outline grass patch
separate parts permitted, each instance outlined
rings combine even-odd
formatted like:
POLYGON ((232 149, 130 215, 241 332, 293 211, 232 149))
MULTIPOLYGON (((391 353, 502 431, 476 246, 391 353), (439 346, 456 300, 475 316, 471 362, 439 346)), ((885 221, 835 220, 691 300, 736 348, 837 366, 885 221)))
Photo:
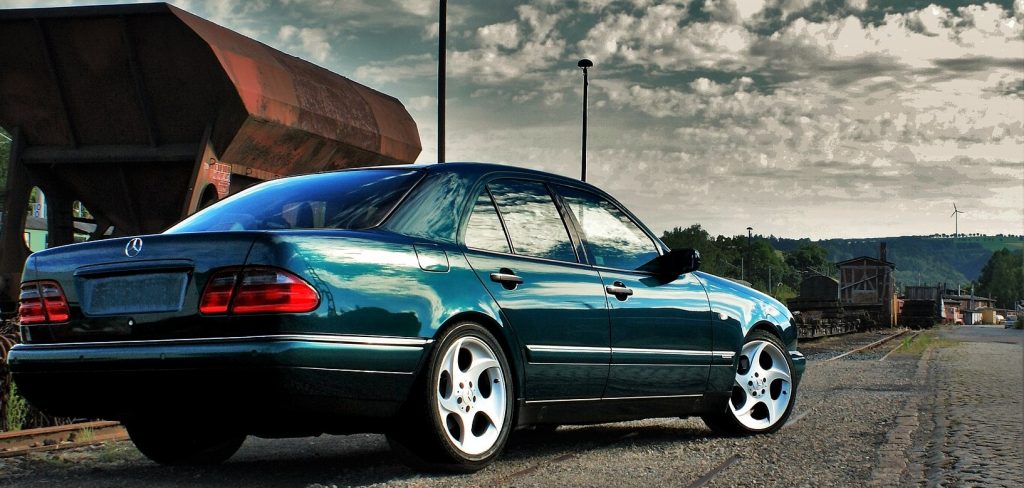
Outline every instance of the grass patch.
POLYGON ((86 443, 92 441, 95 437, 95 433, 94 429, 90 428, 84 428, 79 430, 74 433, 71 439, 73 442, 86 443))
POLYGON ((913 337, 904 337, 901 342, 900 346, 896 352, 915 355, 919 355, 930 348, 946 348, 955 346, 958 342, 942 338, 936 337, 934 331, 925 331, 913 337))
POLYGON ((24 426, 27 421, 29 412, 29 407, 27 402, 18 392, 17 386, 11 381, 8 393, 6 408, 4 412, 4 426, 7 431, 20 431, 24 426))

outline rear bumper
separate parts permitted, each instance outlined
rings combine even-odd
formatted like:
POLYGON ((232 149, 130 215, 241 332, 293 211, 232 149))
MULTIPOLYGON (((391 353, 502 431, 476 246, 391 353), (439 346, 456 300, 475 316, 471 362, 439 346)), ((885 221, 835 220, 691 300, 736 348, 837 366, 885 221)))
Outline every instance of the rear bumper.
POLYGON ((366 418, 383 418, 393 415, 408 395, 429 340, 412 338, 326 335, 281 335, 271 336, 202 339, 17 345, 10 352, 8 361, 19 390, 32 403, 47 413, 63 416, 123 419, 169 412, 237 419, 244 422, 290 415, 303 420, 343 416, 366 418))

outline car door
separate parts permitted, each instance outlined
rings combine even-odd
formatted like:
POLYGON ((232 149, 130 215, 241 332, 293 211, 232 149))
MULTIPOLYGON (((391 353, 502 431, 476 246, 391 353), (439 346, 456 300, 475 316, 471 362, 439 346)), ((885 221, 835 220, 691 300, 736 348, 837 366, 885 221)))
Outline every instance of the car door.
POLYGON ((501 179, 489 182, 477 198, 464 229, 463 237, 468 261, 499 305, 504 316, 525 348, 525 396, 529 401, 601 398, 606 382, 610 357, 608 316, 601 278, 596 271, 579 260, 580 245, 572 239, 548 186, 544 182, 515 179, 501 179))
POLYGON ((570 212, 583 240, 588 259, 599 272, 608 297, 611 326, 611 364, 605 398, 656 396, 699 395, 705 391, 711 361, 712 339, 709 302, 703 286, 691 272, 669 280, 636 270, 661 254, 659 244, 620 207, 607 198, 579 188, 558 186, 557 190, 570 212))

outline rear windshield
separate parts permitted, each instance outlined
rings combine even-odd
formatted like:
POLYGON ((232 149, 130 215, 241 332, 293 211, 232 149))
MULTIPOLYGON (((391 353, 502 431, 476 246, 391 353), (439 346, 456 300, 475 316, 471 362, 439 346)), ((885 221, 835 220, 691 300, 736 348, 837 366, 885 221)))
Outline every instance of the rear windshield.
POLYGON ((364 229, 378 225, 409 190, 421 178, 421 172, 415 170, 375 169, 347 171, 310 175, 266 182, 232 196, 195 214, 169 229, 167 233, 211 231, 310 229, 364 229))

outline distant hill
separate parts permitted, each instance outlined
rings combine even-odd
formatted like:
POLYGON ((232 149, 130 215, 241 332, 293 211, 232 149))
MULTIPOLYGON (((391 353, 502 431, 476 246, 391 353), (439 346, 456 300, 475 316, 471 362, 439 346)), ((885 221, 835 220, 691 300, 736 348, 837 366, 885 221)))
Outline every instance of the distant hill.
POLYGON ((836 262, 864 255, 878 258, 879 242, 887 242, 887 260, 896 264, 896 280, 901 285, 946 283, 952 286, 969 282, 978 278, 982 268, 994 252, 1004 248, 1012 251, 1024 249, 1024 236, 972 236, 955 238, 938 236, 909 236, 857 239, 832 239, 817 241, 776 238, 772 237, 768 240, 774 248, 783 251, 795 250, 801 243, 813 242, 828 250, 830 260, 836 262))

